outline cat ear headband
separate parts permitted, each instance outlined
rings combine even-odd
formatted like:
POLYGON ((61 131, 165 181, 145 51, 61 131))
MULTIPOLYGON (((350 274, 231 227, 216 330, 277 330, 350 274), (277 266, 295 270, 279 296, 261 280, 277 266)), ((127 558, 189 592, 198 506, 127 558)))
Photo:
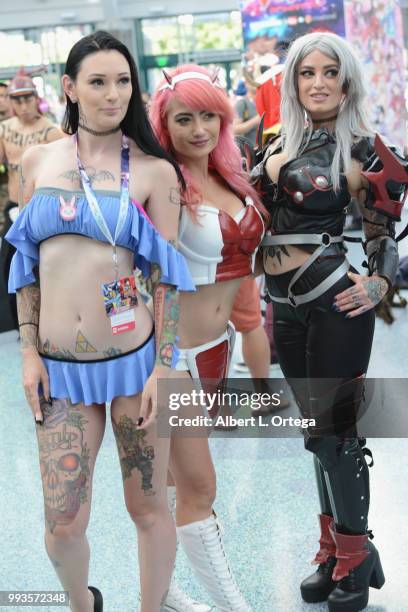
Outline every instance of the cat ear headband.
POLYGON ((204 81, 215 87, 223 88, 222 87, 218 80, 219 68, 217 68, 212 76, 207 75, 200 72, 193 71, 189 71, 175 75, 176 76, 172 77, 164 70, 162 71, 166 81, 164 85, 160 87, 158 91, 162 91, 166 89, 174 90, 177 83, 182 81, 191 79, 200 80, 204 81))

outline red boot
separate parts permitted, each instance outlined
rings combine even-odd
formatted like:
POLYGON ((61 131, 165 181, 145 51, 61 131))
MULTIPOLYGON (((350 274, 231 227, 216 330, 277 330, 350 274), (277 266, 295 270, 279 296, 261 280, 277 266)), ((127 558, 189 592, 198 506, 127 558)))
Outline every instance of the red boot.
POLYGON ((380 589, 385 582, 378 551, 369 539, 368 534, 360 535, 346 535, 336 532, 334 527, 329 529, 336 544, 336 554, 337 562, 333 574, 333 579, 339 581, 337 585, 328 598, 329 612, 358 612, 367 606, 368 600, 369 586, 380 589))
POLYGON ((303 581, 300 587, 303 600, 309 603, 314 603, 326 601, 329 595, 337 585, 332 579, 332 574, 336 561, 335 555, 336 551, 336 547, 329 528, 333 525, 333 519, 330 515, 320 514, 319 516, 321 532, 320 542, 320 548, 315 557, 312 563, 319 564, 317 571, 303 581))

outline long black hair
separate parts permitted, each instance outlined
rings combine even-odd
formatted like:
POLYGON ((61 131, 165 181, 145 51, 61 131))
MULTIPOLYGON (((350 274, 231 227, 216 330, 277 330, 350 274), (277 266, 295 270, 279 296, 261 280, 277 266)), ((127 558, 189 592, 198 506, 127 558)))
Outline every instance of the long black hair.
MULTIPOLYGON (((79 40, 71 49, 66 62, 65 73, 75 82, 83 60, 89 55, 99 51, 116 50, 125 57, 129 65, 132 88, 132 93, 126 114, 120 125, 122 132, 134 141, 144 153, 169 161, 175 169, 181 186, 185 189, 185 182, 177 164, 170 154, 163 149, 156 138, 147 116, 141 93, 135 62, 127 47, 107 31, 97 31, 79 40)), ((66 134, 75 134, 78 130, 79 116, 78 103, 74 103, 66 95, 66 109, 63 121, 63 129, 66 134)))

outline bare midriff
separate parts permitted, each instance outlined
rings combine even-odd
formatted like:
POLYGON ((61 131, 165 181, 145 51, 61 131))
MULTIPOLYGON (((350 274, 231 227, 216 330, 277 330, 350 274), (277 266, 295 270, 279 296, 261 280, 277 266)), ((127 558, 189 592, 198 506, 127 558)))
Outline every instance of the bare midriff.
POLYGON ((192 348, 216 339, 225 332, 242 278, 197 287, 196 293, 181 293, 180 298, 180 322, 178 331, 180 348, 192 348))
POLYGON ((264 269, 266 274, 275 275, 283 274, 292 270, 299 268, 306 260, 310 258, 310 254, 292 245, 286 245, 285 248, 288 254, 281 257, 281 262, 279 262, 279 257, 275 256, 272 257, 267 254, 267 246, 264 250, 264 269))
MULTIPOLYGON (((112 282, 115 276, 112 255, 112 246, 87 237, 72 235, 60 235, 45 240, 40 247, 40 273, 41 305, 39 335, 39 349, 41 353, 60 359, 97 360, 115 356, 134 350, 148 338, 153 326, 152 317, 140 295, 135 310, 135 330, 116 335, 112 333, 110 320, 105 311, 101 287, 102 284, 112 282)), ((133 276, 133 252, 117 246, 119 277, 133 276)))

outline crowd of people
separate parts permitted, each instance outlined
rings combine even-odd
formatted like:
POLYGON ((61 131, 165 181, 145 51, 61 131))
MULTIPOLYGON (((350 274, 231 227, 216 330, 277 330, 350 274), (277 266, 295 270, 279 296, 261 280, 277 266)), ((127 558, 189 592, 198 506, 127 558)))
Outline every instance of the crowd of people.
MULTIPOLYGON (((265 139, 259 131, 260 115, 248 92, 254 85, 244 80, 237 85, 235 110, 216 73, 190 63, 165 72, 150 101, 141 93, 134 59, 125 45, 107 32, 99 31, 79 40, 69 52, 62 81, 66 105, 61 127, 43 116, 32 77, 21 70, 8 85, 0 85, 0 160, 8 170, 8 191, 2 256, 20 337, 25 395, 35 421, 44 498, 46 551, 74 612, 103 611, 103 593, 88 584, 90 549, 86 533, 90 514, 94 469, 109 413, 122 469, 125 504, 137 531, 140 573, 140 612, 211 612, 250 612, 251 608, 234 577, 225 549, 216 511, 216 478, 206 430, 191 436, 159 436, 159 386, 167 381, 220 388, 228 375, 236 330, 242 333, 244 358, 258 386, 273 389, 268 377, 271 362, 279 362, 302 416, 314 420, 305 433, 305 448, 313 454, 320 505, 320 546, 315 559, 317 571, 301 582, 300 593, 305 603, 327 602, 329 612, 357 612, 367 605, 370 587, 380 589, 385 581, 378 550, 371 541, 368 518, 370 496, 366 441, 358 433, 357 421, 373 339, 376 307, 394 284, 399 261, 394 223, 399 220, 407 181, 400 178, 407 169, 406 161, 391 147, 395 168, 386 163, 366 113, 363 69, 351 45, 335 34, 318 32, 301 36, 290 45, 284 65, 264 80, 269 89, 262 99, 267 106, 276 94, 281 101, 265 139), (359 274, 349 263, 343 235, 345 212, 352 197, 358 203, 364 229, 368 274, 359 274), (172 578, 178 541, 211 601, 211 606, 194 601, 172 578), (259 289, 254 276, 265 275, 268 334, 262 323, 259 289), (70 451, 52 443, 65 430, 73 433, 70 451), (143 276, 148 303, 133 280, 135 270, 143 276), (255 157, 244 154, 258 144, 255 157)), ((192 404, 188 409, 190 417, 203 415, 203 409, 192 404)), ((215 417, 217 408, 204 412, 215 417)), ((289 404, 283 397, 279 409, 289 404)))

